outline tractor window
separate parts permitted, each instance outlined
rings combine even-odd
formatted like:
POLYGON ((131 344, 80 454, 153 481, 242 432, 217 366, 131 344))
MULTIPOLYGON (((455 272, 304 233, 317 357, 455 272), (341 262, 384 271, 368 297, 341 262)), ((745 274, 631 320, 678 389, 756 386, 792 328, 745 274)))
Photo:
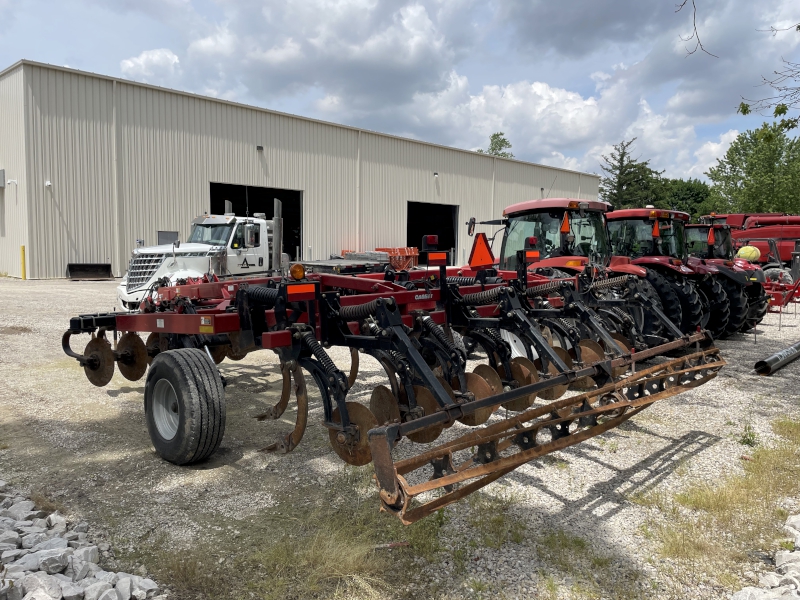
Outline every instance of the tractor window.
POLYGON ((609 221, 608 225, 609 233, 614 254, 620 256, 628 256, 635 259, 645 256, 667 256, 681 259, 685 258, 684 243, 685 245, 683 222, 679 221, 659 220, 659 236, 654 238, 653 233, 654 221, 648 219, 632 220, 621 220, 609 221))
POLYGON ((708 233, 708 229, 704 227, 692 227, 685 229, 688 253, 693 256, 700 258, 709 258, 707 237, 708 233))
POLYGON ((228 224, 204 225, 206 224, 195 224, 187 241, 191 243, 199 243, 211 245, 226 245, 230 236, 233 226, 228 224))
POLYGON ((603 216, 601 212, 585 212, 583 217, 576 211, 569 211, 570 234, 562 234, 561 229, 565 210, 530 213, 510 218, 501 252, 500 267, 504 269, 517 269, 516 252, 524 249, 526 238, 536 237, 536 247, 539 251, 541 259, 557 257, 577 256, 586 257, 596 262, 605 260, 608 255, 608 244, 603 216))

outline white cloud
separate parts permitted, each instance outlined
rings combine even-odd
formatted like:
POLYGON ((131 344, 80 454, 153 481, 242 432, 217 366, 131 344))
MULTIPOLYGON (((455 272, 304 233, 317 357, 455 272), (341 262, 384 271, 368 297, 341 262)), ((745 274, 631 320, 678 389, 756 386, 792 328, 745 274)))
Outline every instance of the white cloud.
POLYGON ((739 131, 732 129, 718 136, 719 142, 708 141, 704 143, 693 153, 696 159, 695 163, 687 172, 688 177, 706 178, 704 173, 717 164, 717 159, 722 157, 739 134, 739 131))
POLYGON ((120 61, 120 70, 125 77, 139 81, 164 85, 169 85, 180 71, 180 59, 168 48, 157 49, 144 51, 137 56, 120 61))

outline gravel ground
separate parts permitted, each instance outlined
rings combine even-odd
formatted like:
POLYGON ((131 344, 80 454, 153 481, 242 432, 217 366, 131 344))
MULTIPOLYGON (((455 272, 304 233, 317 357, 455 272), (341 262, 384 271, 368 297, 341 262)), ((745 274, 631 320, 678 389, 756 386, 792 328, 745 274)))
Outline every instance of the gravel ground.
MULTIPOLYGON (((341 462, 329 448, 316 394, 312 392, 310 424, 302 444, 290 455, 263 454, 260 449, 293 426, 291 410, 278 422, 256 422, 253 418, 280 395, 280 378, 274 354, 258 351, 240 362, 225 361, 220 367, 229 384, 226 390, 228 417, 225 438, 218 453, 204 464, 180 469, 157 458, 149 442, 142 407, 143 381, 129 382, 116 373, 108 387, 95 389, 85 378, 77 363, 63 354, 59 341, 71 315, 110 310, 115 303, 115 282, 20 281, 0 278, 0 477, 21 489, 37 490, 106 532, 117 548, 133 552, 148 540, 159 539, 171 546, 191 545, 213 534, 226 534, 248 544, 247 521, 277 515, 325 496, 333 505, 348 498, 324 487, 341 469, 341 462)), ((447 509, 448 525, 441 530, 445 550, 432 561, 419 560, 417 575, 395 591, 421 597, 530 597, 533 593, 581 597, 581 590, 558 549, 567 547, 594 560, 597 585, 604 595, 669 588, 669 577, 652 543, 639 531, 649 512, 628 498, 655 489, 675 492, 692 481, 712 481, 722 474, 739 472, 743 447, 738 441, 747 423, 764 442, 772 439, 770 420, 797 413, 800 361, 765 379, 752 372, 754 362, 800 339, 799 319, 785 314, 779 332, 777 315, 770 315, 760 328, 756 344, 752 334, 717 343, 729 364, 715 380, 695 390, 660 402, 617 430, 523 467, 468 500, 447 509), (498 516, 509 534, 505 543, 494 543, 484 516, 498 516)), ((375 362, 362 357, 362 373, 353 396, 367 400, 372 386, 386 381, 375 362)), ((725 597, 722 591, 698 582, 683 597, 725 597)), ((336 349, 331 354, 342 369, 349 367, 349 355, 336 349)), ((84 343, 76 336, 73 345, 79 351, 84 343)))

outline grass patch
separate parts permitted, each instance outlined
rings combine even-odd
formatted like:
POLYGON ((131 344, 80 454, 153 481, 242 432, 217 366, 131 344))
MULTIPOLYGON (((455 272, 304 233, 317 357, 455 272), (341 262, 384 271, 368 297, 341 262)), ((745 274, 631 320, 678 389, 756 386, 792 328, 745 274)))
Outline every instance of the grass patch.
POLYGON ((468 521, 479 535, 481 545, 497 549, 509 542, 520 544, 524 540, 526 527, 525 523, 510 512, 518 498, 509 492, 504 492, 498 496, 491 496, 484 494, 474 494, 468 497, 469 512, 468 521))
MULTIPOLYGON (((753 552, 775 550, 784 536, 782 526, 787 512, 780 507, 782 499, 800 494, 800 421, 783 419, 773 422, 773 430, 781 439, 771 447, 759 446, 752 453, 751 460, 741 462, 745 474, 724 476, 717 484, 703 483, 695 484, 670 498, 664 498, 652 504, 667 518, 653 528, 659 542, 661 556, 679 561, 684 577, 704 580, 731 590, 741 583, 739 574, 749 561, 753 552), (713 581, 703 574, 715 572, 713 581)), ((757 444, 754 430, 747 425, 742 438, 757 444)))
POLYGON ((759 443, 759 439, 757 434, 751 424, 747 423, 744 427, 743 433, 741 435, 739 439, 739 443, 751 447, 756 447, 759 443))
POLYGON ((34 491, 30 496, 30 500, 33 501, 38 509, 49 513, 58 511, 62 514, 66 512, 64 506, 59 502, 50 498, 41 491, 34 491))

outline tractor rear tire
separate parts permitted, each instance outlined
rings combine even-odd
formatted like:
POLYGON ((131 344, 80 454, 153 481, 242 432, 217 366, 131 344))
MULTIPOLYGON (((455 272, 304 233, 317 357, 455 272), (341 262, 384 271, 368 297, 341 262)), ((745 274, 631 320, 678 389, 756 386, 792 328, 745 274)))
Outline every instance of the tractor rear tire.
POLYGON ((679 323, 676 323, 683 333, 695 333, 701 325, 703 314, 702 301, 698 292, 692 283, 688 280, 682 277, 669 277, 667 280, 678 299, 680 304, 682 317, 679 323))
POLYGON ((730 301, 724 288, 720 281, 714 275, 700 282, 699 287, 705 295, 708 301, 708 306, 709 318, 706 327, 714 339, 717 339, 725 336, 730 318, 730 301))
MULTIPOLYGON (((682 308, 678 297, 669 280, 661 274, 651 269, 646 269, 647 273, 644 280, 655 290, 656 297, 650 297, 659 300, 658 306, 661 310, 675 325, 679 327, 682 320, 682 308)), ((645 310, 645 325, 642 332, 646 335, 660 335, 664 329, 661 322, 653 312, 645 310)))
POLYGON ((153 359, 146 379, 144 401, 148 430, 157 454, 166 460, 178 465, 190 464, 206 459, 216 451, 224 435, 226 417, 223 384, 215 365, 205 352, 192 348, 163 351, 153 359))
POLYGON ((769 297, 764 288, 760 283, 754 283, 747 287, 748 313, 746 321, 741 331, 746 332, 753 329, 762 322, 768 310, 769 304, 769 297))
POLYGON ((727 277, 722 276, 719 280, 727 295, 729 302, 729 320, 724 333, 720 338, 725 338, 742 330, 748 317, 749 310, 748 299, 745 286, 727 277))

